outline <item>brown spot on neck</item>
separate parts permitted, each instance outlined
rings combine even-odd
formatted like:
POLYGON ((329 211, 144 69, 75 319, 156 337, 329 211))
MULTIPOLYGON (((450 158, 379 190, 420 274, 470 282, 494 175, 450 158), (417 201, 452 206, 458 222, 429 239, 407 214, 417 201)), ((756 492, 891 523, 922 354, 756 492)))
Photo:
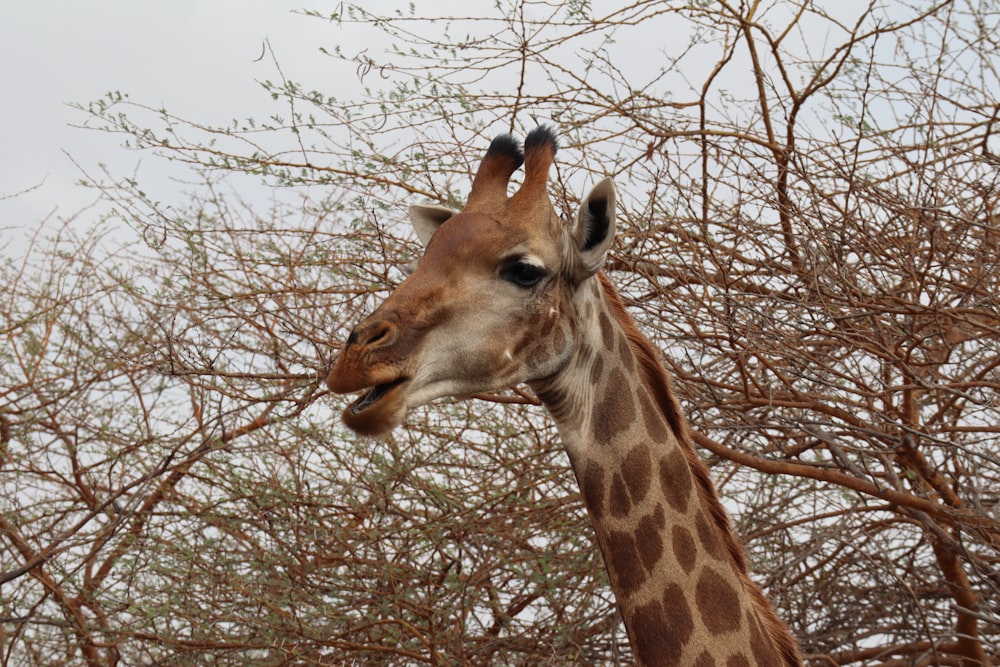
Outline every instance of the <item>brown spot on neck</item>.
POLYGON ((672 530, 672 544, 674 556, 681 567, 686 573, 690 573, 695 564, 696 556, 696 546, 693 537, 688 529, 679 525, 675 525, 672 530))
POLYGON ((741 612, 738 593, 727 581, 723 575, 709 567, 705 567, 698 580, 695 593, 695 598, 702 621, 706 628, 713 634, 721 634, 738 630, 741 625, 741 612))
POLYGON ((659 478, 663 495, 674 509, 682 514, 686 513, 693 490, 692 477, 685 458, 680 450, 675 448, 659 461, 659 478))
POLYGON ((707 649, 702 651, 694 663, 694 667, 717 667, 717 663, 707 649))
POLYGON ((674 583, 665 589, 661 600, 656 600, 636 608, 631 614, 632 639, 637 656, 643 665, 677 665, 694 629, 690 607, 682 589, 674 583))
POLYGON ((649 446, 644 443, 639 443, 630 450, 625 459, 622 471, 623 477, 633 503, 638 504, 644 499, 650 488, 652 477, 652 464, 649 446))
POLYGON ((636 409, 628 378, 620 368, 614 368, 604 377, 600 399, 593 407, 591 418, 591 431, 594 435, 597 444, 603 446, 609 444, 621 433, 630 428, 636 416, 636 409))

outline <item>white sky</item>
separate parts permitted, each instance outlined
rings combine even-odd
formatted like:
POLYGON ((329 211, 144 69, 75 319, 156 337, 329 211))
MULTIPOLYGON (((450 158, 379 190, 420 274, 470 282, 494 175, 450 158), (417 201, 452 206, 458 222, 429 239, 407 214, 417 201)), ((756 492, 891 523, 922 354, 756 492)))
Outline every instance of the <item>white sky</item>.
MULTIPOLYGON (((182 195, 183 186, 160 178, 169 170, 164 161, 146 153, 126 151, 121 145, 125 137, 71 127, 86 122, 87 116, 67 105, 97 100, 110 90, 128 94, 133 101, 163 108, 190 121, 223 125, 235 118, 262 118, 288 109, 274 104, 256 81, 279 78, 269 56, 261 58, 264 40, 268 40, 286 76, 309 89, 328 90, 340 98, 351 96, 345 88, 359 86, 351 66, 322 55, 319 48, 339 45, 349 54, 376 47, 364 41, 367 33, 356 26, 346 28, 292 12, 306 4, 330 13, 340 6, 339 1, 315 0, 0 0, 0 82, 0 257, 16 255, 25 238, 47 215, 69 216, 96 199, 96 194, 73 184, 83 176, 69 156, 96 177, 103 163, 115 177, 130 175, 138 168, 143 183, 155 182, 157 198, 182 195), (13 194, 35 188, 19 197, 13 194)), ((470 15, 470 5, 491 4, 488 0, 435 0, 434 12, 470 15)), ((635 80, 649 56, 648 45, 633 54, 631 41, 619 46, 635 80)), ((409 3, 405 0, 369 0, 380 12, 409 3)), ((836 5, 848 16, 860 8, 861 0, 846 0, 836 5)), ((726 76, 742 77, 742 70, 731 67, 726 76)), ((716 52, 708 53, 706 67, 715 62, 716 52)), ((824 44, 827 36, 817 34, 817 44, 824 44)), ((729 88, 742 82, 722 81, 729 88)))
MULTIPOLYGON (((121 145, 128 137, 74 127, 88 122, 87 114, 68 105, 96 100, 111 90, 127 94, 134 102, 162 108, 192 122, 223 125, 235 118, 265 118, 272 113, 286 113, 288 108, 273 102, 257 81, 280 79, 270 55, 261 56, 266 39, 286 76, 310 89, 327 90, 341 98, 351 96, 345 88, 360 87, 353 67, 319 53, 321 47, 353 54, 375 46, 364 41, 367 33, 356 25, 347 28, 293 12, 305 6, 319 7, 324 14, 338 10, 340 3, 317 0, 1 0, 0 5, 0 60, 3 64, 0 112, 0 257, 20 257, 32 232, 47 218, 68 218, 96 200, 97 192, 76 185, 84 169, 93 177, 100 177, 103 164, 114 178, 138 173, 143 186, 154 186, 154 199, 183 198, 184 185, 165 180, 172 167, 149 153, 125 150, 121 145)), ((488 0, 438 0, 432 4, 436 13, 469 16, 471 5, 492 5, 488 0)), ((407 0, 374 0, 370 6, 389 13, 394 6, 407 6, 407 0)), ((99 211, 88 211, 76 224, 93 224, 99 211)))
POLYGON ((291 79, 318 86, 347 83, 323 80, 326 74, 334 76, 333 61, 318 52, 321 46, 352 39, 351 33, 326 22, 291 13, 304 3, 281 0, 86 0, 5 0, 0 6, 0 60, 3 64, 0 112, 0 254, 15 254, 19 240, 49 214, 67 217, 95 199, 97 194, 73 185, 82 175, 65 152, 96 176, 98 163, 106 164, 114 175, 130 175, 141 162, 141 174, 157 165, 154 157, 121 148, 124 137, 70 127, 84 122, 87 115, 68 106, 72 102, 86 103, 114 90, 126 93, 136 102, 162 106, 189 120, 223 124, 234 118, 261 117, 273 110, 270 99, 255 81, 277 77, 270 57, 257 61, 267 38, 283 69, 291 79), (15 198, 10 195, 37 186, 35 190, 15 198))

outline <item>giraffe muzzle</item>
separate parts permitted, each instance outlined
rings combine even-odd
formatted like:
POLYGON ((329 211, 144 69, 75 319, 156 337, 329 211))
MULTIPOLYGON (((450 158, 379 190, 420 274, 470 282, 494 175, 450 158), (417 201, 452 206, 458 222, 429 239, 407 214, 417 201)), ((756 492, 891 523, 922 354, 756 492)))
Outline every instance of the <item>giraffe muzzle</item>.
POLYGON ((410 377, 404 376, 392 381, 376 384, 368 388, 362 389, 363 393, 345 408, 342 414, 343 421, 351 429, 359 434, 378 436, 384 435, 400 424, 405 417, 407 406, 406 398, 410 381, 410 377))
POLYGON ((404 377, 391 382, 379 384, 373 387, 347 407, 353 415, 359 414, 375 406, 391 392, 408 380, 404 377))

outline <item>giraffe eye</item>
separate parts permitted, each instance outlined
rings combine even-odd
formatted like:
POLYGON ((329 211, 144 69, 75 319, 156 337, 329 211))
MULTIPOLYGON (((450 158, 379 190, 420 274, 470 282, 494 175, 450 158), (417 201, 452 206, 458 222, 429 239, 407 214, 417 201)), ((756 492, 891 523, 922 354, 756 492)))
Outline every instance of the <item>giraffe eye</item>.
POLYGON ((500 274, 501 278, 520 287, 527 288, 535 286, 545 277, 546 273, 542 267, 524 262, 518 261, 502 269, 500 274))

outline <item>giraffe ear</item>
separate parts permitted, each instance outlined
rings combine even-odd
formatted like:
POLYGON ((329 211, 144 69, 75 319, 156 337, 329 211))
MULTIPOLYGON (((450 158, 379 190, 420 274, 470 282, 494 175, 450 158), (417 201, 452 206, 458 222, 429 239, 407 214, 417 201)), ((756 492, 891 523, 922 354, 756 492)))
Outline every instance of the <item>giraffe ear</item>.
POLYGON ((444 207, 429 205, 410 205, 408 212, 412 225, 421 243, 426 247, 438 227, 455 214, 453 210, 444 207))
POLYGON ((614 239, 616 196, 614 183, 611 178, 605 178, 594 187, 581 203, 573 233, 580 253, 581 264, 586 276, 592 275, 600 270, 603 265, 608 251, 614 239))

